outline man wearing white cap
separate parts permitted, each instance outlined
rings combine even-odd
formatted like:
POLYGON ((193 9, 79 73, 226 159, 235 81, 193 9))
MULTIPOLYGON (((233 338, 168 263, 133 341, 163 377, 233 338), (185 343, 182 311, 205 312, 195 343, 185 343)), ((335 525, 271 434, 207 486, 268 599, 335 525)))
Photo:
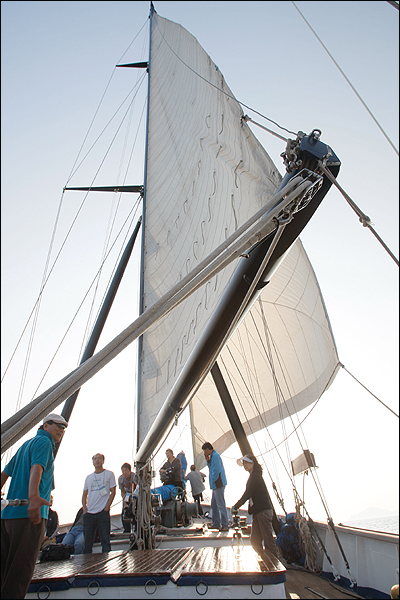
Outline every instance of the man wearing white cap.
POLYGON ((1 598, 16 599, 24 598, 29 587, 38 554, 46 528, 51 492, 54 488, 53 481, 55 443, 60 442, 68 423, 64 418, 57 414, 49 414, 43 421, 35 437, 25 442, 6 466, 1 474, 1 489, 5 485, 7 478, 11 478, 7 499, 29 499, 29 506, 8 506, 1 511, 1 598))
POLYGON ((278 560, 280 555, 273 534, 272 520, 273 518, 273 510, 267 489, 262 474, 262 468, 253 454, 248 454, 237 460, 237 464, 243 467, 250 475, 247 482, 245 491, 242 497, 231 507, 231 513, 236 514, 239 508, 248 500, 249 502, 248 511, 252 516, 251 543, 255 551, 263 558, 264 548, 272 553, 278 560))

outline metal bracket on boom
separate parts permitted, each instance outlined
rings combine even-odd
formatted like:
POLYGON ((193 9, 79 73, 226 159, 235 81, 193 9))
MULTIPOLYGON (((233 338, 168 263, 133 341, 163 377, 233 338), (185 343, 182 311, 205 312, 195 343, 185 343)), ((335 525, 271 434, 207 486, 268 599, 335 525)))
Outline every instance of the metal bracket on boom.
POLYGON ((280 156, 282 157, 288 173, 293 171, 302 167, 318 172, 318 160, 324 161, 325 166, 340 165, 340 160, 335 154, 329 146, 320 140, 321 130, 315 129, 308 135, 301 131, 298 132, 296 140, 288 139, 286 149, 280 156))
POLYGON ((277 218, 280 225, 290 221, 293 218, 294 214, 303 209, 308 205, 311 200, 320 189, 323 182, 323 177, 315 172, 308 169, 304 168, 295 176, 304 178, 294 189, 294 192, 299 186, 304 187, 304 182, 309 182, 309 186, 293 199, 293 201, 284 208, 277 218))

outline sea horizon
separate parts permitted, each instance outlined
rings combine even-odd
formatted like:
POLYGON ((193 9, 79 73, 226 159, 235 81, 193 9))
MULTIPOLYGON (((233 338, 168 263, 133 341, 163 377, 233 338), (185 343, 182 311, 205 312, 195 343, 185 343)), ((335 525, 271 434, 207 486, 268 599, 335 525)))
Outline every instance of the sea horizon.
POLYGON ((377 531, 399 534, 399 514, 395 515, 390 515, 378 517, 358 519, 350 519, 342 521, 343 525, 346 525, 366 529, 377 531))

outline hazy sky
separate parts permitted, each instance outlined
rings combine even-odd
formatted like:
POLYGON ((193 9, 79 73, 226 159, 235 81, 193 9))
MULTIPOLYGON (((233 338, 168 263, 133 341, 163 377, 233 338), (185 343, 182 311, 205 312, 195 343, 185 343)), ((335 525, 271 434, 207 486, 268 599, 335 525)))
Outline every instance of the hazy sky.
MULTIPOLYGON (((62 191, 113 69, 148 18, 149 2, 2 2, 2 376, 37 298, 62 191)), ((398 257, 398 157, 291 2, 154 2, 158 13, 191 31, 219 67, 236 98, 291 131, 321 129, 323 138, 343 161, 338 182, 371 219, 378 233, 398 257)), ((301 238, 318 278, 332 326, 340 360, 351 373, 384 402, 398 413, 398 268, 368 230, 364 228, 336 189, 330 191, 301 238)), ((392 511, 398 508, 398 420, 361 387, 343 369, 303 426, 307 442, 317 461, 319 478, 335 523, 372 506, 392 511)), ((134 460, 135 346, 130 347, 83 388, 57 459, 54 504, 61 522, 72 521, 80 505, 84 477, 92 470, 91 456, 98 451, 106 455, 105 466, 119 475, 121 463, 134 460)), ((398 12, 386 2, 300 2, 296 3, 398 149, 398 12)), ((108 196, 84 207, 44 295, 22 397, 22 406, 35 397, 45 369, 95 272, 102 253, 112 199, 108 196)), ((100 343, 101 347, 135 319, 136 314, 138 269, 132 260, 100 343)), ((90 305, 88 301, 39 390, 43 391, 76 366, 90 305)), ((2 385, 2 421, 15 413, 30 331, 29 327, 2 385)), ((235 462, 238 451, 232 447, 224 456, 228 472, 227 501, 232 504, 241 496, 246 478, 235 462)), ((70 193, 64 200, 52 254, 51 264, 81 201, 70 193)), ((283 175, 282 154, 286 144, 254 126, 253 130, 283 175)), ((105 108, 111 112, 118 94, 125 94, 132 85, 125 69, 115 72, 105 108)), ((305 498, 312 518, 326 520, 326 515, 309 479, 305 481, 305 498)), ((121 62, 147 60, 146 27, 121 62)), ((142 184, 142 151, 136 150, 127 183, 142 184)), ((112 184, 122 174, 122 167, 106 165, 100 184, 112 184)), ((133 207, 124 198, 114 226, 113 235, 133 207)), ((294 509, 290 488, 278 475, 288 511, 294 509)), ((77 185, 88 185, 89 172, 81 168, 72 181, 77 185)), ((176 445, 185 446, 186 427, 177 426, 183 437, 176 445)), ((268 127, 269 123, 245 109, 253 119, 268 127)), ((275 429, 276 442, 282 440, 282 433, 275 429)), ((144 107, 138 97, 138 115, 144 107)))

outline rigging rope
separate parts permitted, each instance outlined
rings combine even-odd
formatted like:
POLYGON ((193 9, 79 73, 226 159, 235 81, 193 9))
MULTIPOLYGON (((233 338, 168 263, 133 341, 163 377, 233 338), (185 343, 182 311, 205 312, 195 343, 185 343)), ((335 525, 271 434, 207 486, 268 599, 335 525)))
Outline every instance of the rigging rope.
POLYGON ((46 279, 47 270, 56 232, 64 194, 62 192, 61 196, 55 222, 53 229, 52 235, 48 252, 44 271, 40 291, 37 299, 35 305, 34 305, 26 323, 22 332, 18 340, 15 348, 7 365, 1 380, 3 382, 9 368, 20 344, 33 314, 36 312, 35 322, 36 322, 40 304, 41 298, 44 288, 47 283, 49 275, 46 279))
POLYGON ((326 557, 332 568, 333 576, 334 574, 335 582, 340 577, 337 571, 334 566, 332 561, 322 540, 318 533, 318 532, 313 521, 308 512, 306 507, 305 506, 304 502, 302 502, 302 505, 305 512, 307 516, 308 522, 317 538, 319 543, 319 546, 323 551, 326 557))
MULTIPOLYGON (((242 378, 246 388, 249 393, 249 397, 252 401, 255 408, 255 411, 259 416, 266 432, 271 440, 274 447, 270 450, 275 449, 282 465, 294 488, 295 488, 294 480, 290 472, 287 468, 283 459, 278 450, 276 450, 277 446, 274 442, 267 426, 262 417, 259 409, 249 389, 248 388, 243 376, 227 344, 227 348, 236 367, 239 374, 242 378)), ((272 483, 272 486, 277 497, 278 502, 282 507, 285 513, 286 513, 283 503, 283 501, 279 494, 275 484, 274 479, 271 474, 264 458, 265 453, 260 450, 257 440, 255 440, 256 444, 259 449, 260 453, 263 458, 263 462, 272 483)), ((246 414, 243 407, 240 402, 234 385, 232 381, 231 374, 227 368, 223 360, 222 361, 227 372, 228 377, 234 390, 237 400, 241 406, 243 412, 246 414)))
POLYGON ((353 375, 350 373, 342 363, 339 363, 342 368, 356 381, 377 400, 396 417, 399 418, 399 415, 396 413, 381 400, 374 394, 363 384, 353 375))
MULTIPOLYGON (((103 252, 103 259, 106 255, 108 246, 110 242, 117 216, 122 196, 122 192, 120 192, 118 198, 118 202, 114 212, 114 216, 112 220, 113 207, 112 209, 111 207, 108 228, 108 234, 105 241, 103 252)), ((143 105, 142 112, 136 130, 136 134, 133 141, 131 151, 128 162, 125 169, 125 174, 122 181, 122 187, 126 184, 129 169, 136 144, 143 117, 147 102, 146 100, 143 105)), ((85 333, 83 337, 80 355, 81 357, 84 350, 85 338, 88 339, 89 335, 89 329, 90 319, 94 309, 94 305, 98 287, 100 282, 101 272, 101 268, 98 272, 98 280, 92 301, 92 305, 90 311, 87 321, 87 325, 85 333)), ((129 132, 131 127, 129 126, 126 131, 124 149, 120 161, 120 169, 121 169, 129 132)), ((113 275, 117 268, 117 264, 116 262, 114 270, 109 279, 109 284, 113 276, 113 275)), ((106 296, 108 287, 107 285, 103 295, 103 301, 106 296)), ((101 310, 102 303, 101 301, 96 318, 97 318, 101 310)), ((116 180, 117 185, 119 185, 120 173, 119 173, 116 180)), ((122 254, 123 248, 122 246, 117 262, 119 263, 119 258, 122 254)), ((138 203, 138 199, 135 205, 137 207, 138 203)), ((103 265, 104 261, 100 263, 103 265)), ((123 245, 125 247, 125 241, 123 245)))
MULTIPOLYGON (((263 318, 265 334, 268 344, 268 353, 264 347, 264 350, 268 356, 275 382, 277 379, 273 363, 272 353, 269 342, 270 336, 275 349, 275 353, 278 354, 274 341, 271 336, 266 320, 263 309, 261 299, 259 301, 263 318)), ((322 487, 314 470, 310 469, 316 488, 327 516, 330 518, 330 512, 323 492, 322 487)), ((289 416, 293 427, 297 437, 300 447, 304 453, 304 447, 297 430, 300 429, 300 430, 306 443, 305 435, 301 427, 301 423, 297 428, 294 423, 293 416, 289 411, 289 416)), ((289 463, 290 461, 290 453, 285 428, 284 430, 286 450, 289 463)), ((295 483, 294 477, 290 476, 291 482, 296 495, 299 496, 295 483)), ((279 360, 279 362, 282 374, 284 374, 284 370, 279 360)), ((279 397, 277 391, 276 393, 277 399, 279 404, 279 397)), ((282 427, 284 428, 283 414, 282 417, 282 427)), ((320 397, 328 386, 329 382, 325 387, 320 397)), ((333 377, 337 370, 335 369, 331 377, 333 377)), ((284 397, 282 392, 281 390, 282 397, 284 397)), ((288 383, 287 386, 289 391, 288 383)))
POLYGON ((308 523, 304 517, 300 517, 298 525, 299 527, 299 536, 301 548, 305 556, 304 567, 309 570, 314 572, 318 572, 318 566, 316 558, 316 554, 311 534, 308 523))
POLYGON ((256 125, 262 129, 273 135, 279 139, 286 142, 290 141, 286 138, 280 135, 268 128, 258 123, 252 119, 247 115, 243 116, 243 120, 247 122, 249 121, 255 125, 256 125))
POLYGON ((377 233, 372 227, 370 218, 361 211, 361 210, 344 190, 339 184, 335 178, 332 174, 324 165, 320 160, 317 164, 322 171, 328 178, 337 188, 342 194, 350 206, 359 217, 359 219, 363 226, 369 228, 370 230, 378 240, 394 261, 399 267, 399 261, 390 250, 377 233))
POLYGON ((296 9, 305 22, 322 46, 336 66, 358 98, 361 102, 383 134, 395 152, 399 157, 399 152, 380 124, 371 111, 367 105, 343 71, 334 58, 305 17, 304 16, 293 0, 292 0, 292 4, 296 9))
MULTIPOLYGON (((2 382, 5 376, 19 346, 30 321, 37 307, 40 303, 43 292, 56 265, 64 248, 66 243, 89 195, 89 190, 85 195, 60 248, 56 256, 49 272, 42 286, 41 290, 33 308, 29 316, 26 324, 22 332, 2 378, 2 382)), ((138 88, 124 115, 118 128, 95 174, 89 187, 92 187, 109 152, 118 134, 134 100, 140 88, 138 88)), ((136 87, 134 86, 107 125, 111 122, 126 100, 136 87)), ((74 174, 90 152, 94 145, 94 143, 75 171, 74 174)), ((105 127, 102 132, 95 142, 96 143, 106 129, 105 127)), ((62 198, 59 205, 61 209, 62 198)), ((65 191, 64 189, 62 196, 63 197, 65 191)), ((143 77, 141 81, 145 81, 143 77)))
POLYGON ((184 61, 171 47, 168 43, 159 27, 158 28, 164 41, 171 51, 181 63, 198 77, 214 88, 218 91, 222 93, 229 98, 234 100, 244 107, 259 115, 261 117, 277 126, 279 128, 295 136, 298 134, 281 126, 276 122, 256 110, 245 104, 230 94, 229 94, 208 80, 197 72, 184 61))
MULTIPOLYGON (((35 314, 25 362, 21 385, 17 402, 16 410, 18 410, 22 399, 22 393, 27 372, 32 348, 34 335, 38 318, 43 290, 48 280, 46 277, 57 228, 62 206, 64 194, 62 192, 59 204, 48 252, 42 279, 42 282, 39 295, 15 348, 1 380, 3 381, 5 376, 27 328, 33 313, 35 314)), ((116 68, 114 67, 101 99, 77 155, 66 184, 67 185, 73 175, 75 166, 81 153, 82 149, 89 134, 115 72, 116 68)), ((145 22, 126 50, 117 62, 121 61, 131 46, 137 38, 145 26, 149 21, 148 17, 145 22)))
MULTIPOLYGON (((352 575, 348 561, 336 532, 333 520, 331 516, 323 490, 315 469, 309 469, 312 476, 323 506, 328 518, 328 523, 338 545, 343 558, 353 586, 356 582, 352 575)), ((307 561, 312 568, 315 566, 315 555, 312 543, 311 535, 304 518, 300 529, 307 561)), ((303 506, 308 516, 308 513, 305 507, 304 494, 302 499, 296 488, 294 479, 287 469, 282 459, 278 453, 280 460, 292 483, 297 511, 303 506)), ((268 343, 268 349, 262 344, 270 365, 274 377, 274 381, 277 382, 275 371, 272 358, 272 349, 269 340, 270 333, 264 320, 265 333, 268 343)), ((284 506, 273 482, 273 488, 277 496, 279 502, 286 514, 284 506)), ((279 385, 275 385, 275 390, 278 397, 278 403, 281 392, 279 385)), ((325 548, 322 546, 329 561, 330 559, 325 548)), ((232 379, 228 370, 228 375, 232 386, 232 379)), ((233 361, 237 368, 236 362, 229 350, 233 361)), ((298 440, 303 450, 303 446, 298 435, 298 440)), ((266 465, 268 475, 272 478, 266 465)), ((266 432, 270 435, 267 427, 266 432)), ((246 361, 244 354, 242 358, 246 361)), ((292 415, 290 415, 292 422, 293 423, 292 415)), ((254 398, 252 403, 255 405, 254 398)), ((258 408, 255 409, 259 412, 258 408)))
MULTIPOLYGON (((28 345, 19 392, 16 405, 15 412, 19 411, 22 401, 22 396, 28 370, 38 318, 43 291, 47 281, 47 273, 50 261, 50 258, 58 225, 63 199, 63 193, 61 196, 58 208, 48 251, 39 294, 36 302, 32 310, 28 320, 19 339, 4 373, 1 381, 3 381, 6 374, 16 353, 23 336, 27 328, 33 313, 35 313, 28 345)), ((10 447, 6 456, 8 461, 11 455, 12 447, 10 447)))
MULTIPOLYGON (((286 430, 286 425, 283 410, 283 406, 286 406, 284 395, 277 378, 271 345, 271 339, 272 337, 266 322, 265 316, 262 305, 261 299, 259 299, 260 308, 261 310, 264 328, 264 332, 267 344, 267 349, 263 346, 266 354, 273 378, 275 393, 281 419, 281 425, 284 437, 287 441, 286 430)), ((294 480, 290 472, 290 452, 288 444, 286 440, 285 444, 286 454, 289 469, 287 472, 293 486, 295 485, 294 480)), ((260 339, 261 339, 260 331, 258 332, 260 339)), ((290 416, 293 425, 292 414, 290 416)), ((286 385, 287 384, 285 375, 284 377, 286 385)), ((251 315, 253 320, 254 323, 254 316, 251 315)), ((279 356, 278 358, 278 362, 280 365, 279 356)), ((283 368, 280 372, 284 373, 283 368)))
MULTIPOLYGON (((266 424, 263 419, 254 399, 253 395, 249 389, 243 375, 237 365, 234 357, 228 345, 226 347, 234 363, 239 374, 242 379, 245 386, 247 390, 249 398, 251 399, 254 406, 255 410, 259 417, 263 427, 267 432, 273 444, 272 438, 266 424)), ((222 357, 220 357, 221 362, 226 370, 228 378, 235 393, 236 399, 242 410, 244 415, 246 415, 246 412, 239 398, 239 394, 237 392, 235 384, 233 382, 231 373, 228 369, 222 357)), ((271 474, 266 463, 264 462, 265 467, 272 482, 274 482, 274 479, 271 474)), ((256 433, 252 429, 250 422, 248 421, 249 426, 252 434, 256 433)), ((285 469, 286 468, 284 464, 283 460, 279 454, 277 453, 285 469)), ((257 440, 255 440, 257 446, 259 450, 261 455, 263 454, 259 448, 257 440)), ((290 477, 289 473, 287 472, 289 476, 290 477)))
MULTIPOLYGON (((138 200, 137 200, 121 227, 119 232, 108 252, 102 261, 99 268, 75 313, 60 342, 53 356, 36 388, 33 395, 37 393, 56 356, 73 324, 83 306, 84 303, 91 289, 95 283, 103 267, 115 245, 122 231, 133 211, 136 211, 138 204, 138 200)), ((128 237, 129 233, 129 227, 128 229, 125 238, 120 250, 119 256, 121 256, 124 248, 123 245, 128 237)), ((135 217, 134 215, 130 224, 130 228, 135 217)), ((110 279, 112 278, 112 273, 110 279)))
MULTIPOLYGON (((278 361, 286 386, 288 396, 288 400, 284 403, 287 404, 291 399, 290 388, 286 377, 285 370, 282 365, 276 345, 272 337, 268 326, 261 299, 259 299, 260 310, 262 317, 264 327, 264 331, 268 344, 268 353, 261 339, 260 331, 259 333, 260 340, 263 345, 264 351, 269 358, 268 358, 276 386, 278 386, 278 382, 273 364, 272 353, 270 346, 269 339, 271 339, 278 361)), ((297 428, 295 426, 292 413, 286 408, 293 427, 294 428, 292 433, 296 432, 297 437, 301 448, 304 450, 303 446, 297 431, 299 426, 301 430, 301 423, 297 428)), ((279 386, 279 390, 283 399, 285 398, 283 392, 279 386)), ((281 405, 280 406, 280 410, 283 423, 283 415, 281 405)), ((288 437, 285 433, 285 440, 287 441, 288 437)), ((279 397, 277 393, 277 399, 279 404, 279 397)), ((304 439, 305 439, 304 433, 302 431, 304 439)), ((296 412, 294 407, 293 413, 296 412)))
MULTIPOLYGON (((94 147, 105 132, 118 113, 121 109, 132 93, 135 91, 135 94, 122 120, 110 145, 110 149, 120 129, 122 124, 128 113, 145 79, 145 72, 131 89, 126 96, 102 130, 98 136, 84 156, 81 161, 76 168, 70 175, 65 185, 66 188, 71 179, 77 172, 94 147)), ((101 163, 100 166, 101 167, 103 163, 101 163)), ((105 157, 107 156, 107 152, 105 157)))
MULTIPOLYGON (((98 113, 103 102, 105 96, 116 71, 116 67, 114 66, 110 77, 91 122, 88 129, 77 155, 77 156, 73 165, 65 187, 66 187, 76 170, 74 172, 75 167, 92 127, 98 113)), ((117 62, 118 63, 120 62, 128 51, 143 29, 149 21, 149 18, 147 18, 143 25, 125 51, 122 55, 117 62)), ((116 110, 118 111, 122 105, 116 110)), ((125 99, 122 104, 125 102, 126 98, 125 99)), ((137 82, 135 85, 139 84, 137 82)), ((77 169, 80 167, 78 165, 77 169)))
MULTIPOLYGON (((317 475, 312 468, 310 472, 314 480, 315 485, 328 518, 328 523, 333 533, 345 563, 352 585, 357 583, 352 575, 348 561, 336 532, 333 520, 330 513, 322 488, 317 475)), ((300 519, 301 527, 299 526, 307 562, 313 570, 315 566, 315 552, 312 543, 311 535, 305 519, 300 519)), ((303 500, 297 490, 294 478, 287 469, 282 458, 278 452, 277 452, 283 466, 292 484, 295 498, 295 503, 299 511, 301 505, 312 523, 305 506, 304 493, 303 500)), ((283 500, 279 495, 272 477, 262 453, 264 465, 272 482, 272 486, 277 497, 279 504, 287 515, 284 505, 283 500)), ((320 545, 332 566, 333 572, 337 575, 336 571, 330 558, 322 542, 317 534, 320 545)), ((235 390, 230 373, 226 367, 225 363, 222 361, 234 390, 235 390)), ((231 355, 233 361, 237 368, 236 363, 230 350, 228 349, 231 355)), ((259 412, 254 400, 250 394, 257 411, 259 412)), ((272 358, 269 358, 270 366, 272 365, 272 358)), ((301 442, 299 438, 300 447, 304 450, 301 442)), ((269 430, 265 427, 268 434, 271 437, 269 430)), ((270 345, 268 346, 270 355, 271 353, 270 345)), ((236 393, 237 399, 239 395, 236 393)))
MULTIPOLYGON (((291 482, 294 489, 297 493, 295 482, 290 470, 287 469, 283 460, 277 448, 280 444, 285 443, 289 462, 290 462, 289 450, 286 442, 291 435, 296 432, 299 444, 304 452, 304 447, 297 431, 301 426, 305 419, 296 427, 293 421, 293 415, 288 411, 294 430, 288 435, 284 434, 285 436, 283 441, 279 444, 275 444, 267 427, 267 424, 263 422, 260 411, 255 401, 251 392, 248 388, 246 383, 228 345, 226 346, 231 356, 231 358, 243 380, 248 393, 249 398, 251 398, 253 404, 256 412, 259 416, 272 442, 273 448, 267 452, 275 449, 282 464, 291 482)), ((268 341, 268 350, 261 338, 260 331, 256 328, 266 357, 270 368, 273 374, 275 385, 275 389, 279 405, 280 405, 279 398, 280 396, 284 397, 277 380, 273 364, 271 347, 268 341)), ((315 478, 312 473, 316 488, 319 494, 327 516, 330 518, 330 512, 325 498, 323 492, 321 484, 315 478)), ((266 321, 261 302, 259 299, 261 306, 261 312, 263 317, 264 327, 264 332, 267 339, 269 339, 270 333, 266 321)), ((223 362, 232 386, 235 391, 237 399, 241 406, 243 412, 245 413, 244 409, 239 400, 230 374, 224 362, 223 362)), ((320 398, 329 385, 338 370, 336 368, 321 394, 320 398)), ((314 405, 305 418, 309 415, 316 405, 319 399, 314 405)), ((266 465, 268 474, 273 482, 273 478, 266 465)), ((242 357, 246 365, 247 361, 243 352, 242 357)), ((274 487, 279 502, 282 506, 276 489, 274 487)), ((280 409, 282 420, 283 423, 283 418, 282 409, 280 409)), ((284 369, 280 364, 282 373, 284 374, 284 369)), ((252 313, 250 311, 250 315, 254 321, 252 313)), ((304 439, 305 439, 304 431, 303 433, 302 431, 304 439)))

